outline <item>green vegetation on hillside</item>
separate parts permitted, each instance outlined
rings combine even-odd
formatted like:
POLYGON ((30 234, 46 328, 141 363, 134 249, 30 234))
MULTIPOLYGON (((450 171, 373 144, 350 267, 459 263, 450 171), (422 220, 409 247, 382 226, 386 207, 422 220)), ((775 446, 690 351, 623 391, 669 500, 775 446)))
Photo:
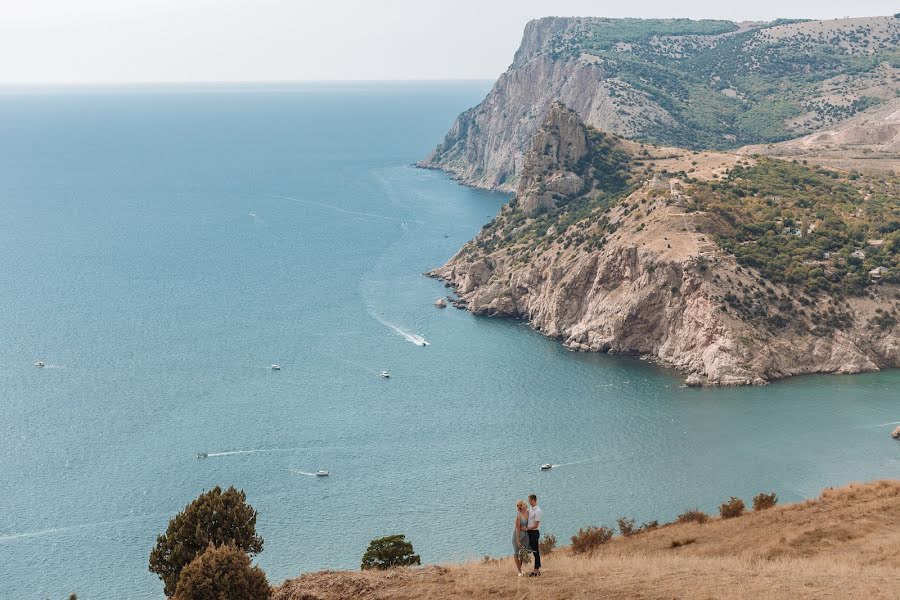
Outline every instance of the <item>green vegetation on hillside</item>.
POLYGON ((827 292, 835 295, 862 294, 876 281, 900 282, 900 181, 894 176, 874 177, 840 173, 799 163, 761 157, 754 166, 734 167, 723 181, 695 182, 688 210, 703 210, 717 214, 727 223, 727 229, 716 234, 717 243, 727 251, 734 254, 741 265, 754 268, 769 281, 799 287, 808 294, 827 292))
POLYGON ((548 39, 542 51, 557 60, 575 60, 586 55, 594 56, 605 80, 619 83, 610 88, 619 105, 639 107, 649 99, 675 119, 660 119, 643 126, 636 137, 652 143, 692 148, 732 148, 747 144, 778 142, 852 115, 882 101, 870 91, 873 83, 883 86, 882 97, 896 87, 886 65, 900 66, 900 25, 888 20, 887 31, 874 31, 871 25, 859 24, 832 30, 824 27, 791 35, 767 35, 771 28, 795 22, 782 20, 756 28, 740 30, 733 22, 648 19, 584 19, 548 39))

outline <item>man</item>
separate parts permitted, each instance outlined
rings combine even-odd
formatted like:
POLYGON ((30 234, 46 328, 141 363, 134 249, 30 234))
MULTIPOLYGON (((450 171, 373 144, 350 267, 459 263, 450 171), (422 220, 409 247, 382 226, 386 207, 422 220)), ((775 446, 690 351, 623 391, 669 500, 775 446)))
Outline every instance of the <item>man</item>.
POLYGON ((540 576, 541 562, 539 544, 540 534, 539 529, 542 516, 542 512, 537 502, 537 498, 535 494, 529 494, 528 499, 530 506, 528 510, 528 520, 526 529, 528 540, 534 556, 534 570, 528 575, 531 577, 540 576))

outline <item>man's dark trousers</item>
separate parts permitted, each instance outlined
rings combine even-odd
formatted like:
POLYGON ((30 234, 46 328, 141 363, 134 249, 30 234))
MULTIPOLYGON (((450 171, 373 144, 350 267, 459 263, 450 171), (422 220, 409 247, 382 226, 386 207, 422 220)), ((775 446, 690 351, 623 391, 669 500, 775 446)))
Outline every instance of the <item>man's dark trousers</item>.
POLYGON ((538 530, 527 530, 527 533, 530 546, 534 555, 534 569, 538 571, 541 567, 541 561, 539 545, 540 534, 538 530))

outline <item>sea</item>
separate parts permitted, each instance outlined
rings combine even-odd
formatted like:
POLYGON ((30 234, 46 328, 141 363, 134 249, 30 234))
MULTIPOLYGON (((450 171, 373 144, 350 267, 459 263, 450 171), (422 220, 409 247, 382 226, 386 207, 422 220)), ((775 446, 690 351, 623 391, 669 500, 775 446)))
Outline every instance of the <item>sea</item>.
POLYGON ((900 475, 900 445, 887 435, 900 419, 900 372, 799 377, 762 387, 687 389, 679 374, 635 357, 572 353, 520 321, 483 318, 432 303, 449 291, 422 273, 442 264, 498 212, 508 195, 462 187, 446 174, 413 166, 439 142, 457 114, 480 101, 491 85, 486 81, 446 81, 0 89, 0 582, 3 599, 162 600, 163 585, 148 569, 148 554, 170 519, 200 493, 216 486, 241 488, 256 511, 265 549, 255 558, 273 584, 312 570, 357 568, 370 539, 404 533, 427 564, 510 555, 515 501, 536 492, 544 513, 543 529, 563 542, 583 525, 614 525, 616 517, 665 521, 695 506, 712 513, 728 497, 775 491, 783 503, 814 497, 825 487, 900 475))

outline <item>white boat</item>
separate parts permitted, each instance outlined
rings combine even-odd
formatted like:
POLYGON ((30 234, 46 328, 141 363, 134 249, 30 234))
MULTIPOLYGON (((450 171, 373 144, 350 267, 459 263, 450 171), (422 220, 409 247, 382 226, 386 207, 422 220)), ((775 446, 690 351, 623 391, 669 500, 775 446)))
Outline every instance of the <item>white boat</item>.
POLYGON ((542 470, 549 470, 553 468, 553 465, 551 464, 544 464, 540 466, 541 471, 542 470))
POLYGON ((382 371, 380 374, 380 377, 385 379, 390 378, 390 373, 386 371, 382 371))
POLYGON ((270 368, 272 369, 270 370, 274 370, 276 371, 281 370, 281 368, 280 366, 276 364, 272 364, 270 368))
POLYGON ((203 459, 208 458, 208 453, 205 452, 201 452, 197 454, 197 458, 199 459, 203 459))
POLYGON ((44 362, 40 361, 37 362, 33 365, 38 368, 42 368, 46 366, 44 362))
POLYGON ((328 471, 326 470, 319 470, 314 474, 318 477, 326 477, 330 475, 328 471))
POLYGON ((891 434, 891 437, 895 439, 900 439, 900 426, 899 426, 893 430, 891 434))

